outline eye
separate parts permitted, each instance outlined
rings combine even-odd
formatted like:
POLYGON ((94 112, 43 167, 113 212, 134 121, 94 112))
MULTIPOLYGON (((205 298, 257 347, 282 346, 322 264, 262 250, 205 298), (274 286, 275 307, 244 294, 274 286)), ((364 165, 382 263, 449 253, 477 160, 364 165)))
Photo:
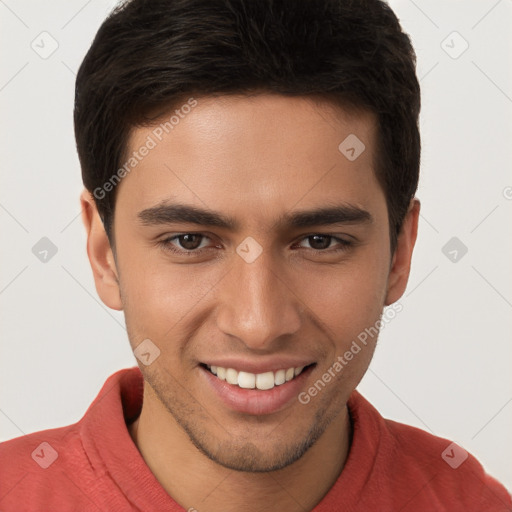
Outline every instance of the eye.
POLYGON ((325 252, 329 253, 334 252, 339 252, 347 250, 352 244, 352 242, 332 235, 322 234, 313 234, 303 238, 301 242, 308 241, 311 247, 311 249, 317 252, 325 252), (332 242, 338 242, 338 247, 333 249, 329 249, 332 242))
MULTIPOLYGON (((165 238, 157 243, 165 250, 179 255, 190 256, 195 256, 201 254, 209 248, 207 241, 212 239, 201 233, 182 233, 165 238)), ((353 245, 352 241, 347 240, 327 234, 313 234, 302 238, 299 247, 310 250, 318 254, 322 253, 329 254, 346 251, 353 245), (304 247, 301 244, 307 241, 311 247, 304 247), (335 241, 334 249, 332 245, 335 241)))
POLYGON ((158 242, 158 244, 166 250, 179 254, 186 255, 195 255, 201 253, 205 248, 205 246, 201 247, 201 241, 209 238, 202 234, 198 233, 184 233, 169 237, 158 242))

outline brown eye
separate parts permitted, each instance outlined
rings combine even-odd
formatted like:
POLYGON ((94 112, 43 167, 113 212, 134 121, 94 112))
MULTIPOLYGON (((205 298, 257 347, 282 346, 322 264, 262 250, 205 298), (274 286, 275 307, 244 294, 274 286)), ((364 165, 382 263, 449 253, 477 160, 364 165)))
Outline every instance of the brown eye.
POLYGON ((194 256, 199 254, 208 249, 207 243, 210 238, 200 233, 184 233, 168 237, 158 242, 159 245, 165 250, 179 255, 190 256, 194 256), (205 241, 206 245, 202 242, 205 241))
MULTIPOLYGON (((310 246, 309 248, 314 251, 330 253, 334 252, 338 252, 346 250, 352 245, 352 242, 332 235, 322 234, 315 234, 304 237, 301 242, 307 241, 310 246), (335 242, 334 246, 331 242, 335 242)), ((308 247, 301 246, 307 249, 308 247)))
POLYGON ((327 235, 313 235, 308 237, 308 240, 312 248, 318 250, 327 249, 330 245, 332 239, 333 238, 327 235))
POLYGON ((189 250, 194 250, 198 248, 200 244, 201 238, 203 238, 202 235, 194 234, 184 234, 176 237, 179 242, 180 246, 184 249, 189 250))

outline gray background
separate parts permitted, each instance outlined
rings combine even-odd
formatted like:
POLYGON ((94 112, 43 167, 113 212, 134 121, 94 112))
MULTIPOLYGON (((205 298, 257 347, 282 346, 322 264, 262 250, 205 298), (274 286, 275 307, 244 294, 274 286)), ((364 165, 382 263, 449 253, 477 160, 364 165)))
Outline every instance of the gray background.
MULTIPOLYGON (((358 389, 386 416, 455 441, 477 457, 488 471, 512 490, 512 437, 512 378, 511 365, 512 287, 511 279, 512 143, 512 0, 419 1, 393 0, 391 4, 416 47, 423 102, 421 121, 423 147, 421 184, 418 194, 423 204, 419 235, 409 287, 402 299, 403 311, 384 329, 371 367, 358 389)), ((1 230, 0 301, 1 322, 0 395, 0 440, 4 440, 32 432, 78 421, 108 376, 120 368, 136 365, 126 335, 122 314, 105 308, 96 294, 86 253, 78 199, 82 184, 74 143, 72 116, 75 73, 96 31, 115 2, 104 0, 61 0, 49 2, 0 0, 0 46, 3 50, 0 72, 1 154, 0 224, 1 230), (46 236, 58 251, 44 255, 46 236)))

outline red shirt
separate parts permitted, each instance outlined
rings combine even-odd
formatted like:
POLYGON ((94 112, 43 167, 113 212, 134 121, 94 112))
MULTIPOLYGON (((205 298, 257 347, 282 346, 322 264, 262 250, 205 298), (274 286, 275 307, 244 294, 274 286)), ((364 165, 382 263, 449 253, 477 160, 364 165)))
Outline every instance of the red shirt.
MULTIPOLYGON (((33 433, 0 444, 0 512, 46 511, 95 511, 116 512, 133 511, 184 512, 182 508, 166 493, 151 472, 131 439, 126 425, 139 415, 142 405, 143 377, 136 367, 120 371, 109 377, 99 394, 80 421, 70 426, 33 433)), ((486 473, 475 458, 448 440, 436 437, 418 429, 383 418, 373 406, 354 390, 348 403, 353 426, 353 439, 344 469, 333 487, 315 508, 313 512, 373 512, 471 511, 503 512, 512 510, 512 500, 505 488, 486 473)))

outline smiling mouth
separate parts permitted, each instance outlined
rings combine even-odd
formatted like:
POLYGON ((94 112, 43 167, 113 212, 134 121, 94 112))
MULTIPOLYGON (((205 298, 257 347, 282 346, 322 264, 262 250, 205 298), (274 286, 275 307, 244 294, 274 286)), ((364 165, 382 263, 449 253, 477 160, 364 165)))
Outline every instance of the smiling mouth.
POLYGON ((242 371, 238 371, 232 368, 225 368, 217 366, 202 364, 201 365, 220 380, 222 380, 234 386, 244 389, 249 389, 268 390, 286 383, 296 378, 304 371, 314 365, 314 363, 306 366, 296 367, 291 367, 287 369, 283 369, 256 374, 242 371))

